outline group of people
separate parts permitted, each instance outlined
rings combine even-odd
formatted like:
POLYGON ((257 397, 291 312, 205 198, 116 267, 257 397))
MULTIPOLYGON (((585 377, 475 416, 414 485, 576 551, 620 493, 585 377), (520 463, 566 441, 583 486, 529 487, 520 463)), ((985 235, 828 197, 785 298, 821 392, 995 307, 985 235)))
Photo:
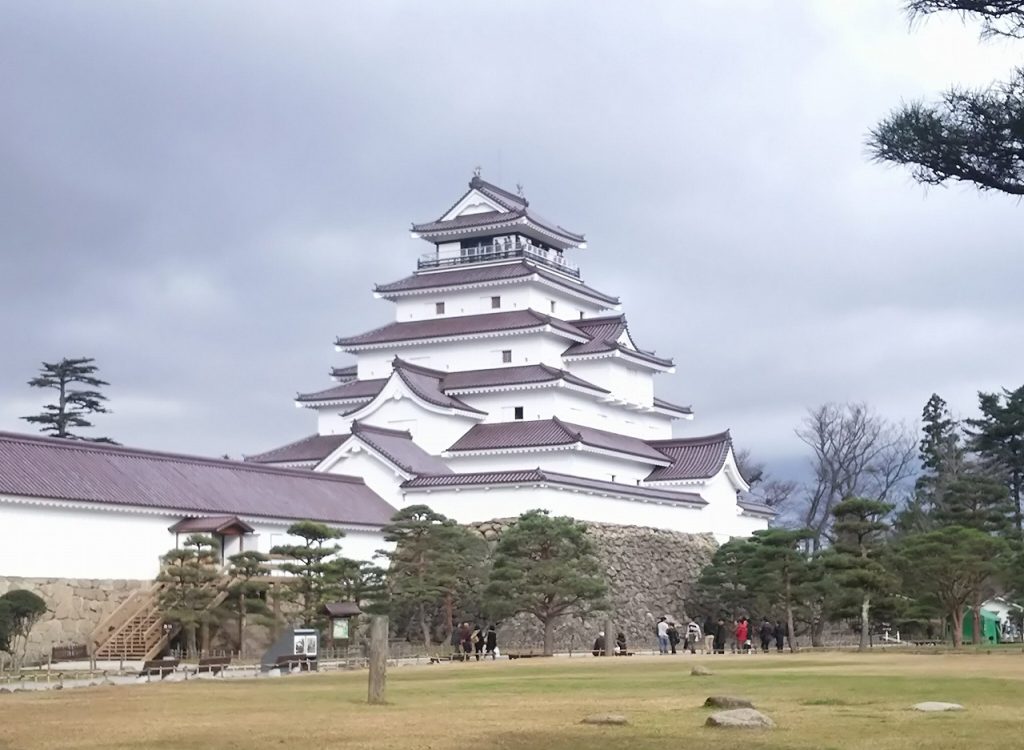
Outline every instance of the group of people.
POLYGON ((489 656, 494 660, 499 654, 498 649, 496 629, 492 623, 485 632, 479 625, 472 625, 467 621, 453 628, 451 639, 452 653, 459 655, 464 661, 475 655, 476 662, 480 660, 482 656, 489 656))
POLYGON ((757 627, 746 616, 729 623, 722 617, 716 621, 708 616, 701 627, 694 619, 689 621, 681 633, 676 624, 663 615, 655 626, 658 645, 660 654, 676 654, 678 645, 682 643, 683 650, 695 654, 699 646, 704 654, 717 653, 723 655, 729 642, 734 653, 748 653, 756 651, 755 639, 759 640, 761 652, 768 653, 773 646, 781 653, 784 648, 787 629, 782 621, 773 622, 765 617, 757 627))

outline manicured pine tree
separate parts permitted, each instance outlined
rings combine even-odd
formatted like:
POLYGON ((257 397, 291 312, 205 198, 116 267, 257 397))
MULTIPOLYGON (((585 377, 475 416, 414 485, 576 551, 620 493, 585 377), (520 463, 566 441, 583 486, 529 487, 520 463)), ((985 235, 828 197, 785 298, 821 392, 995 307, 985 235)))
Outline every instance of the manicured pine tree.
POLYGON ((829 564, 841 589, 856 598, 859 612, 860 628, 859 651, 867 650, 871 621, 871 608, 874 601, 893 589, 896 583, 879 558, 884 553, 885 535, 889 528, 886 518, 893 508, 890 504, 862 498, 848 498, 832 509, 836 520, 833 529, 834 539, 829 564))
POLYGON ((755 531, 750 541, 751 547, 745 568, 748 590, 754 587, 773 587, 775 604, 783 607, 785 612, 788 644, 791 652, 796 650, 794 641, 795 633, 794 610, 801 602, 801 585, 807 574, 808 557, 804 551, 805 543, 815 535, 808 529, 793 530, 780 528, 770 528, 763 530, 755 531))
POLYGON ((221 578, 219 563, 219 545, 215 537, 194 533, 185 540, 182 547, 171 550, 163 556, 163 567, 157 579, 161 584, 158 596, 158 605, 165 619, 178 625, 184 632, 186 653, 191 656, 209 650, 209 626, 219 621, 223 613, 213 606, 220 592, 218 584, 221 578), (202 634, 197 643, 197 633, 202 634))
POLYGON ((58 363, 43 362, 40 368, 40 374, 27 382, 34 388, 51 389, 57 391, 57 403, 44 405, 42 414, 21 417, 25 421, 41 425, 41 431, 59 438, 79 439, 116 444, 109 438, 89 438, 76 434, 77 428, 89 428, 94 425, 86 418, 93 414, 106 413, 110 411, 103 405, 107 398, 99 389, 110 384, 94 375, 98 369, 92 357, 62 358, 58 363), (88 388, 75 388, 76 385, 84 385, 88 388))
POLYGON ((486 544, 483 539, 425 505, 413 505, 400 510, 383 529, 385 540, 395 545, 393 550, 379 553, 391 562, 386 574, 387 609, 393 618, 404 612, 412 611, 424 643, 429 648, 432 644, 432 630, 441 606, 448 603, 453 607, 462 595, 469 580, 478 576, 486 553, 486 544))
POLYGON ((239 653, 244 651, 246 629, 252 623, 269 625, 273 623, 273 616, 265 598, 270 584, 269 579, 268 556, 252 549, 232 555, 229 559, 227 593, 224 608, 235 616, 237 624, 237 640, 239 653))
POLYGON ((1022 496, 1024 492, 1024 385, 1013 391, 1004 388, 1001 394, 979 392, 979 409, 982 417, 968 420, 971 448, 979 455, 986 467, 998 473, 1005 480, 1013 505, 1014 528, 1020 537, 1022 529, 1022 496))
POLYGON ((764 587, 755 585, 754 590, 748 589, 747 580, 748 562, 753 545, 746 539, 731 539, 716 549, 711 561, 702 570, 696 586, 695 595, 700 607, 710 615, 731 620, 741 613, 749 613, 755 609, 757 596, 764 593, 764 587))
POLYGON ((30 634, 35 625, 48 609, 44 600, 33 592, 22 589, 14 589, 0 596, 0 650, 9 653, 15 670, 20 668, 24 659, 30 634))
POLYGON ((324 624, 323 605, 358 590, 359 586, 353 584, 352 579, 360 574, 360 563, 340 556, 340 546, 333 541, 345 537, 342 531, 322 523, 306 520, 291 525, 286 532, 291 536, 302 538, 303 544, 277 545, 270 550, 271 554, 290 559, 278 566, 282 571, 292 574, 293 578, 282 587, 284 595, 299 607, 303 625, 319 627, 324 624))
POLYGON ((533 510, 521 515, 513 526, 503 534, 495 550, 490 582, 486 590, 488 609, 497 617, 520 613, 530 613, 544 626, 544 654, 552 654, 554 649, 554 628, 558 621, 569 615, 581 616, 602 606, 607 587, 593 544, 586 534, 586 526, 568 517, 551 517, 545 510, 533 510))
POLYGON ((923 604, 932 603, 949 618, 952 624, 954 648, 962 646, 964 611, 981 597, 993 579, 1004 573, 1009 563, 1010 547, 1006 540, 975 529, 958 526, 946 526, 926 533, 913 535, 901 541, 897 553, 897 561, 902 575, 904 592, 916 597, 923 604))

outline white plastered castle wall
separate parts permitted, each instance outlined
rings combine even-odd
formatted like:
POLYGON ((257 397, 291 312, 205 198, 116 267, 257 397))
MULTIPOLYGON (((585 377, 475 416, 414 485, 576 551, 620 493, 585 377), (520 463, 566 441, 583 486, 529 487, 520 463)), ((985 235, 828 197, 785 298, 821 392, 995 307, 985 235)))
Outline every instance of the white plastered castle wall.
POLYGON ((611 454, 597 454, 578 449, 569 448, 557 450, 525 450, 498 454, 476 455, 463 455, 453 454, 445 459, 451 468, 458 473, 522 470, 540 468, 544 470, 604 481, 614 481, 628 485, 636 485, 637 480, 643 480, 651 472, 653 465, 642 461, 611 454))
POLYGON ((566 359, 563 367, 570 372, 611 392, 612 396, 628 403, 648 407, 652 406, 655 392, 654 385, 655 373, 650 370, 629 364, 624 359, 612 356, 595 359, 566 359))
MULTIPOLYGON (((159 573, 160 557, 188 535, 175 535, 168 529, 190 513, 155 512, 150 509, 70 502, 54 499, 1 496, 0 501, 0 572, 5 576, 95 579, 151 580, 159 573)), ((273 545, 288 543, 287 527, 297 519, 258 519, 239 516, 254 528, 254 534, 244 536, 243 548, 268 553, 273 545)), ((378 529, 336 526, 345 530, 347 537, 341 541, 343 555, 369 562, 385 542, 378 529)), ((224 549, 225 556, 238 552, 236 539, 224 549)))
POLYGON ((577 320, 581 317, 595 317, 606 312, 610 307, 561 290, 558 286, 518 279, 517 283, 486 285, 467 289, 430 291, 396 298, 394 302, 396 309, 395 321, 400 322, 529 309, 557 318, 569 321, 577 320), (443 303, 443 312, 438 312, 438 303, 443 303), (496 308, 494 298, 498 298, 496 308))

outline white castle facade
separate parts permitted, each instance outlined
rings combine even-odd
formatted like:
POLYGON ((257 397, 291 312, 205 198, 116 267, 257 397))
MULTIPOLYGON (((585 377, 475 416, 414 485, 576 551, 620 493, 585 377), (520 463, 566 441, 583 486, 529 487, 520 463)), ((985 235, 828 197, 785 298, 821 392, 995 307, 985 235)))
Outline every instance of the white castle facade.
POLYGON ((566 257, 585 249, 584 238, 538 216, 524 198, 475 177, 464 194, 435 221, 413 225, 413 237, 431 244, 411 276, 375 288, 375 296, 394 304, 394 321, 379 328, 336 339, 336 350, 355 356, 355 364, 333 369, 334 386, 297 396, 297 404, 317 413, 317 434, 247 459, 260 464, 356 476, 394 508, 423 503, 463 523, 513 516, 535 507, 595 522, 644 525, 693 533, 710 532, 722 540, 767 527, 774 511, 742 496, 748 488, 737 467, 729 433, 673 439, 673 423, 692 419, 692 409, 656 397, 655 377, 675 372, 672 361, 640 348, 632 336, 618 299, 584 285, 577 267, 566 257))

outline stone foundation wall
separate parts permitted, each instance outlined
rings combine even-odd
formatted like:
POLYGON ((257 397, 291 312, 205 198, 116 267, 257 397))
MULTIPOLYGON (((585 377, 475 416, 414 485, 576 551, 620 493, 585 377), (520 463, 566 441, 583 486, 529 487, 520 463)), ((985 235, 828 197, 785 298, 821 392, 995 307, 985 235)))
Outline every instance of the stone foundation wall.
MULTIPOLYGON (((616 630, 625 633, 629 649, 648 649, 656 646, 654 631, 658 618, 663 615, 678 623, 687 615, 700 619, 704 613, 686 610, 701 570, 711 559, 718 545, 710 534, 689 534, 646 527, 587 523, 588 534, 594 541, 597 554, 603 565, 609 587, 610 615, 616 630)), ((555 650, 590 650, 597 633, 604 629, 604 614, 581 620, 577 618, 564 620, 556 629, 555 650)), ((539 648, 543 643, 543 628, 533 616, 519 616, 499 626, 499 641, 506 649, 524 647, 539 648)), ((471 529, 494 545, 503 533, 515 519, 499 519, 470 525, 471 529)))
POLYGON ((149 586, 152 582, 136 580, 28 578, 0 576, 0 595, 15 589, 29 590, 41 597, 46 603, 48 611, 31 631, 25 663, 45 662, 52 647, 87 643, 92 630, 115 609, 137 588, 149 586))

